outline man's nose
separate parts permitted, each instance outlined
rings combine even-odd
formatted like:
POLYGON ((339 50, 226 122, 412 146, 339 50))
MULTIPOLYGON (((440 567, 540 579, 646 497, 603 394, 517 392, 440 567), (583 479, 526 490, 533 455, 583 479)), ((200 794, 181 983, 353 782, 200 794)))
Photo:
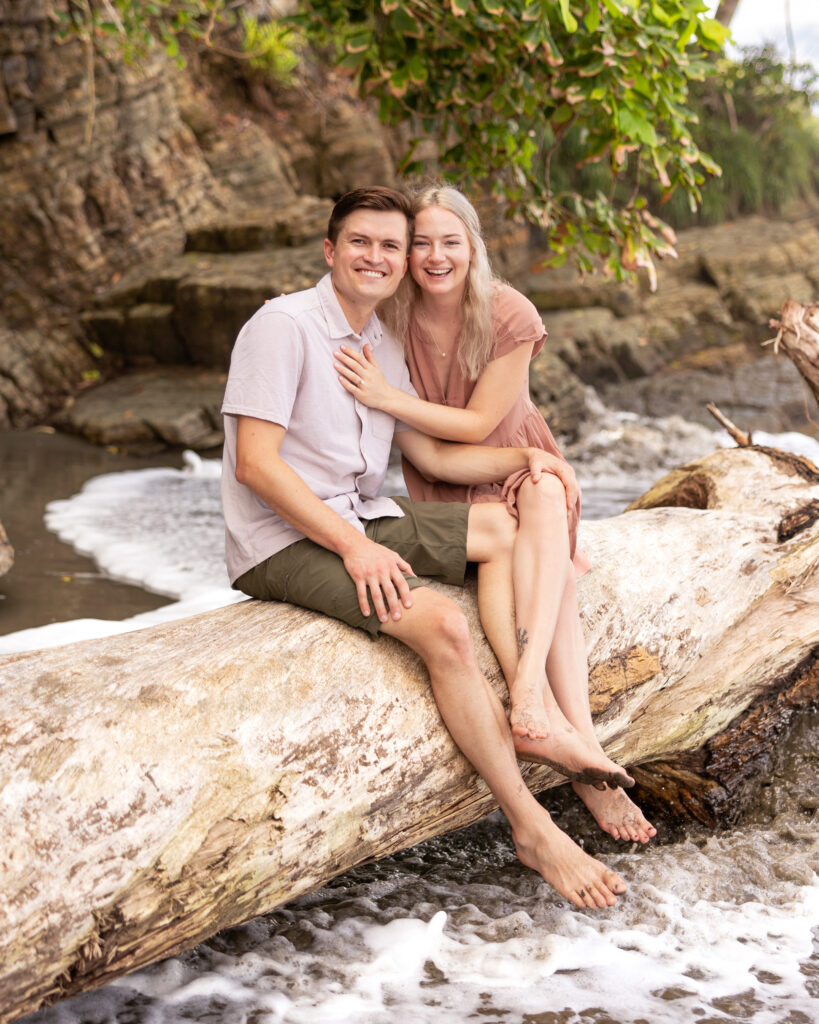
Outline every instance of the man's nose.
POLYGON ((382 253, 381 246, 376 242, 372 242, 367 248, 364 255, 367 260, 374 263, 382 262, 382 253))

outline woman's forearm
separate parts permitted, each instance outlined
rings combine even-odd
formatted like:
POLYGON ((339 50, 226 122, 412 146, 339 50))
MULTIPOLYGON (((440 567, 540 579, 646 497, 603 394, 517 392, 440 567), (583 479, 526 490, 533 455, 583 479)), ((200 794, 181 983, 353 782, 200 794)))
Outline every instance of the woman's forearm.
POLYGON ((487 417, 476 411, 465 408, 457 408, 426 401, 397 389, 392 389, 384 410, 398 420, 426 434, 449 441, 471 444, 478 444, 488 435, 496 424, 490 423, 487 417))

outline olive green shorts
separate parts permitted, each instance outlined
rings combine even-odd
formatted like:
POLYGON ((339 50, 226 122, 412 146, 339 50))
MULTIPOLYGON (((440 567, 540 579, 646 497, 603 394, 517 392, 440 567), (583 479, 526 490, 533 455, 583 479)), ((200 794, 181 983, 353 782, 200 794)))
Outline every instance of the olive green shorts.
MULTIPOLYGON (((364 616, 359 606, 356 588, 338 555, 308 539, 304 539, 286 547, 239 577, 232 586, 251 597, 263 600, 279 600, 320 612, 376 635, 381 625, 374 610, 369 616, 364 616)), ((413 502, 403 496, 394 499, 404 513, 403 517, 383 517, 362 522, 367 537, 397 553, 411 565, 417 577, 405 575, 410 588, 424 586, 425 580, 418 577, 430 577, 449 584, 463 585, 466 571, 466 547, 469 504, 455 502, 413 502)))

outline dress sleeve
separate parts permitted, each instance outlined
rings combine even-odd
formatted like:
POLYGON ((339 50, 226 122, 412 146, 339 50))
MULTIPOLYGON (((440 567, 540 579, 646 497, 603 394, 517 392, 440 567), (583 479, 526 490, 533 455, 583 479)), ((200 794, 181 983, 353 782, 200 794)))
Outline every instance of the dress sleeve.
POLYGON ((540 314, 530 300, 522 294, 509 286, 501 286, 494 299, 492 315, 496 333, 496 342, 494 358, 503 356, 514 350, 515 346, 525 343, 535 342, 532 358, 539 353, 547 336, 540 314))

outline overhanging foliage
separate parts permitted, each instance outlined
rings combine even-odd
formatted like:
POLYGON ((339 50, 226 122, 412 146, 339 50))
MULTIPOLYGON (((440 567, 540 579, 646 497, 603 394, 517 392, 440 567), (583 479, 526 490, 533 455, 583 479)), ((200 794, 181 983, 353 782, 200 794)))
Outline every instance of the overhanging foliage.
POLYGON ((401 169, 410 174, 431 170, 470 188, 489 188, 514 214, 548 230, 555 265, 574 255, 582 269, 591 270, 597 256, 609 271, 621 274, 651 264, 652 255, 667 250, 674 234, 648 211, 642 191, 657 181, 665 198, 680 189, 693 207, 698 203, 705 172, 719 173, 718 167, 691 140, 692 113, 686 106, 689 82, 705 75, 705 53, 721 48, 728 30, 706 15, 702 0, 504 0, 307 0, 296 19, 312 40, 332 48, 332 59, 351 74, 362 97, 376 97, 384 122, 411 124, 415 136, 401 169), (607 160, 617 179, 630 183, 628 199, 617 202, 614 190, 589 197, 569 188, 556 192, 549 177, 552 155, 571 125, 581 128, 586 162, 607 160), (418 143, 430 138, 437 144, 434 161, 415 160, 418 143))

